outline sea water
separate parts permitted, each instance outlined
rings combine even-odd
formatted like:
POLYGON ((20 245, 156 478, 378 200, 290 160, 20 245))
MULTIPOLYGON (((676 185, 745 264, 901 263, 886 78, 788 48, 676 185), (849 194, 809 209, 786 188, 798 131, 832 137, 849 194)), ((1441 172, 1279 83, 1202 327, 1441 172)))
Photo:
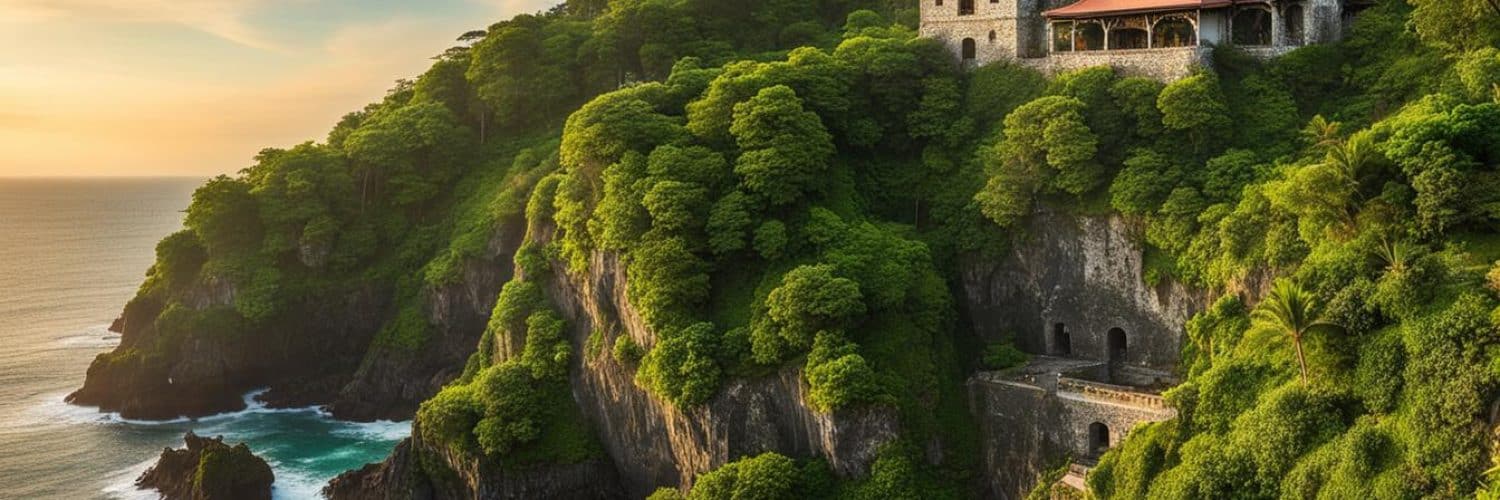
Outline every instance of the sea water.
POLYGON ((224 436, 229 443, 245 442, 271 464, 276 476, 274 495, 286 499, 316 498, 321 485, 340 472, 382 459, 410 430, 409 422, 350 423, 333 420, 316 408, 271 411, 246 394, 249 407, 243 411, 197 419, 162 422, 135 421, 62 402, 64 395, 81 385, 89 360, 117 344, 120 337, 106 329, 135 291, 152 261, 155 242, 181 227, 182 214, 199 179, 136 179, 38 180, 0 179, 0 498, 156 498, 155 492, 135 490, 134 479, 153 463, 164 447, 180 447, 187 429, 205 436, 224 436))

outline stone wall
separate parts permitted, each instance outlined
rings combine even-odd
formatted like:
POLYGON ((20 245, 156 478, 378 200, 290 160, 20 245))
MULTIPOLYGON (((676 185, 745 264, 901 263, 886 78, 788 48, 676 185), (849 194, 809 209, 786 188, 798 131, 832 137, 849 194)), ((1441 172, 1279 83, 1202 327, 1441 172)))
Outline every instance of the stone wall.
MULTIPOLYGON (((1088 457, 1090 453, 1090 424, 1101 423, 1108 427, 1110 447, 1119 444, 1131 429, 1144 422, 1161 421, 1175 417, 1175 411, 1159 403, 1137 402, 1115 396, 1110 391, 1129 392, 1099 384, 1101 391, 1074 391, 1076 384, 1093 385, 1086 382, 1064 380, 1055 391, 1036 385, 1014 380, 996 371, 976 374, 968 383, 971 408, 981 428, 981 455, 984 472, 982 496, 986 498, 1017 499, 1024 497, 1043 473, 1060 465, 1065 460, 1088 457)), ((1152 395, 1130 393, 1129 397, 1160 398, 1152 395)))
POLYGON ((1191 75, 1197 68, 1210 66, 1211 49, 1206 47, 1180 47, 1151 49, 1063 52, 1054 52, 1047 58, 1021 60, 1022 63, 1050 76, 1068 71, 1095 66, 1114 66, 1121 75, 1146 77, 1162 81, 1171 81, 1191 75))

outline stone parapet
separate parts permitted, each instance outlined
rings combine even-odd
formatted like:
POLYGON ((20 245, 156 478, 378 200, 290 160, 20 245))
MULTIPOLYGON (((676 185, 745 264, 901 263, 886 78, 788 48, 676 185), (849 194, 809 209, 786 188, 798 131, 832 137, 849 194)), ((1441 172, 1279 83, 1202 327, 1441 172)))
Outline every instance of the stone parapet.
POLYGON ((1121 75, 1146 77, 1162 81, 1171 81, 1188 76, 1198 69, 1210 66, 1212 49, 1208 47, 1176 47, 1130 50, 1108 50, 1065 52, 1053 52, 1047 58, 1019 59, 1020 63, 1050 76, 1073 70, 1097 66, 1113 66, 1121 75))
POLYGON ((1164 409, 1170 409, 1163 397, 1159 395, 1140 391, 1130 387, 1084 380, 1060 375, 1057 382, 1057 391, 1063 393, 1074 393, 1090 400, 1099 400, 1145 408, 1164 409))

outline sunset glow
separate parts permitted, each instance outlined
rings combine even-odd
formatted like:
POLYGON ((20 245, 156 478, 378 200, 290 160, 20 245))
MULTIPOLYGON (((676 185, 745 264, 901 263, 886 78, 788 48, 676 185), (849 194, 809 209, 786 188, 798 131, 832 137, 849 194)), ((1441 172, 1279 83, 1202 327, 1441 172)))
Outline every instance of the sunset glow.
POLYGON ((546 9, 551 0, 442 0, 434 2, 273 0, 0 0, 0 176, 97 176, 208 175, 235 171, 248 165, 256 150, 321 138, 340 116, 380 97, 393 81, 419 73, 460 34, 517 13, 546 9))

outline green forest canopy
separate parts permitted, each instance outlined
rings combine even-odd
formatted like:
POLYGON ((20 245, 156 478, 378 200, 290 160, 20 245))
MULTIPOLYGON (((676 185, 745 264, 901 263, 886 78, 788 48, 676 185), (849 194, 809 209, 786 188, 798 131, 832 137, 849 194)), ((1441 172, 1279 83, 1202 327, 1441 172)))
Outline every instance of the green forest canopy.
MULTIPOLYGON (((587 272, 594 252, 617 252, 626 264, 629 298, 656 336, 649 350, 622 335, 609 350, 637 371, 637 383, 674 405, 693 406, 711 400, 725 380, 800 365, 811 388, 807 404, 824 413, 865 404, 898 407, 905 433, 861 484, 816 490, 855 496, 961 493, 975 456, 960 443, 943 466, 924 466, 911 445, 937 435, 957 444, 970 432, 961 381, 980 361, 959 356, 956 344, 974 343, 954 303, 955 256, 995 254, 1037 204, 1089 212, 1105 208, 1145 224, 1149 280, 1173 279, 1211 290, 1239 290, 1250 276, 1275 275, 1307 299, 1305 311, 1339 328, 1290 334, 1232 294, 1190 321, 1183 357, 1187 381, 1167 395, 1181 417, 1139 429, 1101 461, 1088 483, 1100 497, 1456 497, 1482 490, 1492 451, 1487 416, 1500 380, 1496 349, 1500 203, 1500 12, 1482 0, 1385 1, 1361 13, 1341 43, 1306 47, 1264 64, 1221 46, 1215 68, 1165 85, 1096 67, 1048 78, 1004 62, 963 73, 943 46, 915 35, 910 3, 875 1, 592 0, 503 21, 439 56, 430 70, 340 121, 323 142, 265 150, 239 175, 214 178, 194 193, 184 231, 161 241, 156 265, 131 307, 159 306, 157 344, 101 357, 104 363, 151 363, 192 335, 275 335, 292 299, 376 281, 392 288, 397 309, 375 341, 386 349, 420 350, 431 328, 419 301, 423 289, 460 279, 460 263, 482 252, 496 227, 556 228, 553 239, 529 239, 515 259, 524 272, 500 294, 489 329, 463 377, 421 407, 422 436, 465 453, 524 462, 574 462, 602 453, 567 394, 566 362, 576 356, 564 321, 536 288, 548 275, 587 272), (196 285, 216 280, 239 288, 231 307, 197 310, 184 306, 196 285), (525 338, 520 358, 492 359, 497 335, 525 338), (1305 346, 1307 382, 1299 382, 1297 355, 1305 346)), ((821 484, 817 464, 761 455, 706 475, 689 496, 722 499, 745 483, 821 484)))

